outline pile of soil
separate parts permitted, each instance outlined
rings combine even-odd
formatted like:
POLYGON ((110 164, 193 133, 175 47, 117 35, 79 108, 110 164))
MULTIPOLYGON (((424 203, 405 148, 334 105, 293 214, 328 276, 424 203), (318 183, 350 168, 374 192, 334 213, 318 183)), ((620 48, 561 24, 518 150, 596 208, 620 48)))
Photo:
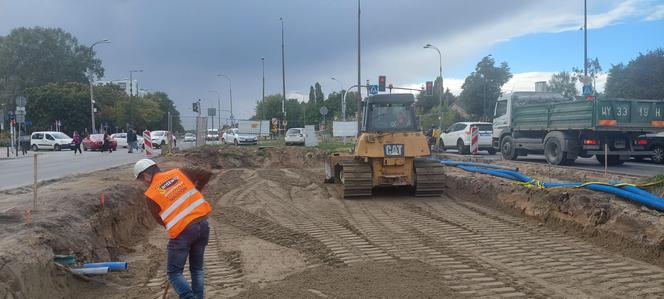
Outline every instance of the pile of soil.
MULTIPOLYGON (((571 188, 557 188, 541 189, 524 187, 508 180, 482 174, 472 173, 453 167, 446 167, 447 183, 447 194, 454 197, 478 202, 515 215, 526 216, 561 231, 580 236, 595 243, 621 252, 629 256, 664 266, 664 213, 659 212, 610 194, 583 189, 571 188)), ((521 172, 534 178, 552 181, 569 181, 585 179, 607 181, 600 173, 543 166, 537 167, 519 165, 521 172)), ((612 175, 612 180, 634 182, 638 178, 612 175)), ((502 162, 503 165, 515 166, 515 163, 502 162)))
POLYGON ((246 168, 302 168, 323 167, 322 163, 326 155, 316 148, 294 147, 256 147, 204 146, 192 150, 176 154, 169 160, 189 163, 193 165, 215 169, 246 168))

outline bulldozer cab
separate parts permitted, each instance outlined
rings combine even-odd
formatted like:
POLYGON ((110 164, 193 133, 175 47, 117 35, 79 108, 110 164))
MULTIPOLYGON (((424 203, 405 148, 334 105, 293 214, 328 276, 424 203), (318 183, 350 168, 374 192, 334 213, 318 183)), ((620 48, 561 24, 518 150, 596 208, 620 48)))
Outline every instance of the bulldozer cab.
POLYGON ((365 101, 363 112, 364 117, 361 129, 362 132, 374 132, 378 133, 387 132, 412 132, 419 131, 415 115, 414 98, 413 94, 381 94, 368 97, 365 101))

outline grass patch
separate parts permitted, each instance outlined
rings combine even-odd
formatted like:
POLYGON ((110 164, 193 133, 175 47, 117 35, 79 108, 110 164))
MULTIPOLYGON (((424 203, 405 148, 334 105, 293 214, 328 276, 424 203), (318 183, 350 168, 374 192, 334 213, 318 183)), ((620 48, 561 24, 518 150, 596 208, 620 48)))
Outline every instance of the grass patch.
POLYGON ((353 144, 349 142, 344 144, 343 142, 339 141, 323 141, 319 143, 318 148, 323 151, 327 153, 330 153, 342 150, 351 150, 351 152, 354 148, 354 144, 353 144))

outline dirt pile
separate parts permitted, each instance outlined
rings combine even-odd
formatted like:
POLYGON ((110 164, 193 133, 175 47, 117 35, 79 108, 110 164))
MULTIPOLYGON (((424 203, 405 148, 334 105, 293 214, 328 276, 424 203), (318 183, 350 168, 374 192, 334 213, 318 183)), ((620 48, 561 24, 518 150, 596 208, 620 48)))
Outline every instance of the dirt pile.
MULTIPOLYGON (((664 265, 664 214, 612 195, 584 189, 568 188, 553 188, 543 190, 521 186, 510 181, 482 174, 472 174, 453 167, 446 167, 447 181, 447 193, 452 196, 478 202, 515 214, 524 215, 567 233, 575 234, 604 246, 617 250, 634 257, 664 265)), ((584 177, 583 171, 569 171, 565 172, 553 166, 550 172, 545 165, 538 172, 529 167, 521 171, 527 175, 546 173, 560 180, 572 174, 584 177)), ((586 177, 591 179, 597 174, 585 172, 586 177)))
POLYGON ((295 147, 233 147, 206 146, 176 154, 169 160, 190 163, 194 165, 216 169, 245 168, 301 168, 322 167, 325 155, 317 149, 313 148, 295 147))
POLYGON ((39 195, 38 210, 30 212, 31 224, 25 222, 25 209, 31 209, 32 194, 18 190, 9 190, 0 194, 0 209, 3 213, 5 221, 1 222, 3 229, 0 233, 0 259, 2 263, 0 274, 0 298, 75 298, 80 288, 85 288, 88 283, 74 278, 54 265, 53 258, 55 254, 74 254, 79 262, 111 261, 128 252, 136 237, 153 227, 152 220, 145 218, 145 205, 141 188, 124 169, 106 170, 96 175, 62 181, 54 181, 40 188, 39 195), (104 193, 104 208, 101 204, 101 193, 104 193))

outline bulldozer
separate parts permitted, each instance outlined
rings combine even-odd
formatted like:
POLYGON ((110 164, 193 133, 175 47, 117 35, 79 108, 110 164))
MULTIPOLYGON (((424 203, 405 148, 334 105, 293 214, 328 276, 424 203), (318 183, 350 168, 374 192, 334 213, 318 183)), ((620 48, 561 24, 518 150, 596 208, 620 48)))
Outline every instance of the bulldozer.
POLYGON ((343 184, 343 198, 367 197, 372 195, 374 187, 401 187, 413 189, 415 196, 439 196, 443 191, 444 179, 443 166, 439 163, 428 158, 430 151, 426 136, 419 127, 415 112, 415 97, 411 94, 378 94, 367 97, 362 103, 361 116, 358 123, 358 132, 357 141, 352 153, 335 152, 326 159, 325 172, 326 182, 343 184))

